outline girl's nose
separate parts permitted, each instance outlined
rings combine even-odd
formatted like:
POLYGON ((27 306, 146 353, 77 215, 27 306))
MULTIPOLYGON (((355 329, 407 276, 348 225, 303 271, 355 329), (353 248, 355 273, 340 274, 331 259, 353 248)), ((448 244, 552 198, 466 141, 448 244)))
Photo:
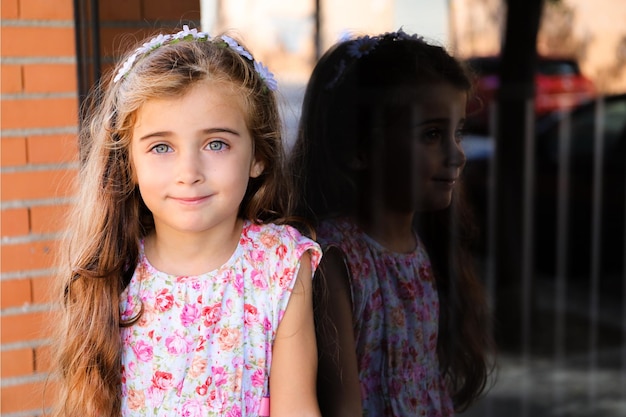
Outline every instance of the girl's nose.
POLYGON ((448 145, 446 150, 448 154, 447 156, 448 164, 454 166, 463 167, 466 162, 466 156, 462 146, 460 142, 456 140, 453 136, 449 142, 448 140, 448 145))
POLYGON ((183 184, 193 184, 202 182, 204 179, 203 165, 201 157, 198 153, 192 152, 181 152, 181 156, 178 158, 177 165, 177 182, 183 184))

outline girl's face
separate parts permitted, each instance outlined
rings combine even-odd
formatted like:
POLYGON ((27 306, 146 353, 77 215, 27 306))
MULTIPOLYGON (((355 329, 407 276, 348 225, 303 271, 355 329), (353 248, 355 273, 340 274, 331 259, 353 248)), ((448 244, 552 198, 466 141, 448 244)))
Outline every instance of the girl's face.
MULTIPOLYGON (((461 144, 462 130, 464 124, 467 93, 446 84, 435 84, 420 88, 409 100, 393 104, 392 111, 387 111, 385 127, 383 131, 384 142, 378 154, 383 156, 378 168, 383 171, 381 176, 382 192, 387 208, 396 211, 407 212, 439 210, 450 206, 453 190, 457 183, 466 160, 461 144)), ((406 91, 399 95, 405 95, 406 91)))
POLYGON ((195 85, 182 97, 149 100, 138 111, 131 142, 131 158, 136 182, 146 205, 153 215, 157 233, 203 233, 221 225, 232 226, 236 220, 239 207, 244 195, 250 178, 259 176, 263 170, 263 163, 255 159, 252 139, 246 125, 245 108, 243 99, 226 86, 209 82, 201 82, 195 85))

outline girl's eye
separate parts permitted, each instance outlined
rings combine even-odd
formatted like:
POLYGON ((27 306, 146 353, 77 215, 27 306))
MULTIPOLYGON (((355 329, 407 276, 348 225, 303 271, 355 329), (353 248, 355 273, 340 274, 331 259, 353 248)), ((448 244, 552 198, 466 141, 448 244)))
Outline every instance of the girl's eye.
POLYGON ((432 142, 437 141, 441 138, 442 134, 441 130, 439 129, 427 129, 423 134, 423 138, 427 141, 428 141, 432 142))
POLYGON ((208 144, 208 148, 213 151, 220 151, 224 149, 227 145, 223 141, 219 140, 214 140, 216 141, 213 141, 208 144))
POLYGON ((158 153, 167 153, 170 149, 170 147, 168 145, 164 144, 158 144, 151 148, 152 153, 153 152, 158 153))
POLYGON ((460 128, 455 131, 455 139, 457 143, 460 143, 463 139, 466 134, 466 132, 464 128, 460 128))

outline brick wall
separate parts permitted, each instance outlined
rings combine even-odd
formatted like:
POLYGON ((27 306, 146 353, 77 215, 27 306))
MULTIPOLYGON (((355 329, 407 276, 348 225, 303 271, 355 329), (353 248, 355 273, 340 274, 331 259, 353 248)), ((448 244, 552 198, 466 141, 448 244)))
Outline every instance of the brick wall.
MULTIPOLYGON (((54 255, 63 226, 62 217, 73 200, 70 181, 77 173, 77 133, 78 119, 77 66, 74 35, 73 0, 2 0, 0 29, 1 45, 0 187, 1 210, 0 283, 0 322, 1 376, 0 413, 5 417, 42 416, 44 405, 44 386, 47 381, 49 342, 45 331, 52 325, 48 320, 50 311, 54 308, 49 291, 54 272, 54 255)), ((199 27, 200 15, 199 0, 100 0, 102 62, 105 72, 109 69, 116 52, 123 48, 128 37, 140 37, 161 27, 179 27, 183 22, 199 27)), ((46 397, 54 396, 54 381, 49 381, 46 397)))
MULTIPOLYGON (((3 416, 42 408, 42 393, 49 364, 46 359, 48 348, 44 330, 51 305, 47 289, 53 273, 53 255, 58 234, 62 226, 59 220, 71 199, 71 192, 63 178, 71 178, 76 172, 76 139, 77 121, 76 76, 72 0, 2 0, 1 11, 2 60, 1 71, 1 200, 2 204, 0 229, 2 237, 0 263, 1 277, 1 402, 0 411, 3 416)), ((52 385, 48 393, 54 393, 52 385)))

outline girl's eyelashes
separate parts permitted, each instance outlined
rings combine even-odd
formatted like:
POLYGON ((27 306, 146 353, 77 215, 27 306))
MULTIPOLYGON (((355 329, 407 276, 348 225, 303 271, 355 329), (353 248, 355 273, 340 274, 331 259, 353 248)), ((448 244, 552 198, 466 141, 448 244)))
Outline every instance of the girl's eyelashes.
MULTIPOLYGON (((215 152, 226 150, 228 146, 227 143, 222 140, 211 140, 204 148, 211 151, 217 151, 215 152)), ((153 146, 149 149, 150 152, 160 154, 171 152, 173 150, 171 146, 164 143, 160 143, 153 146)))
POLYGON ((207 146, 208 149, 214 151, 220 151, 224 150, 228 146, 224 141, 220 140, 214 140, 210 142, 209 142, 207 146))
POLYGON ((427 141, 432 142, 438 141, 442 136, 442 130, 439 128, 429 128, 425 130, 424 130, 422 134, 422 138, 427 141))
POLYGON ((171 149, 168 145, 161 143, 154 146, 150 149, 150 151, 158 154, 165 153, 167 153, 171 149))
MULTIPOLYGON (((423 131, 422 136, 421 134, 422 139, 428 142, 435 142, 440 140, 446 137, 449 137, 450 131, 448 128, 429 128, 423 131)), ((453 134, 455 142, 461 142, 466 134, 465 128, 461 127, 454 130, 453 134)))

